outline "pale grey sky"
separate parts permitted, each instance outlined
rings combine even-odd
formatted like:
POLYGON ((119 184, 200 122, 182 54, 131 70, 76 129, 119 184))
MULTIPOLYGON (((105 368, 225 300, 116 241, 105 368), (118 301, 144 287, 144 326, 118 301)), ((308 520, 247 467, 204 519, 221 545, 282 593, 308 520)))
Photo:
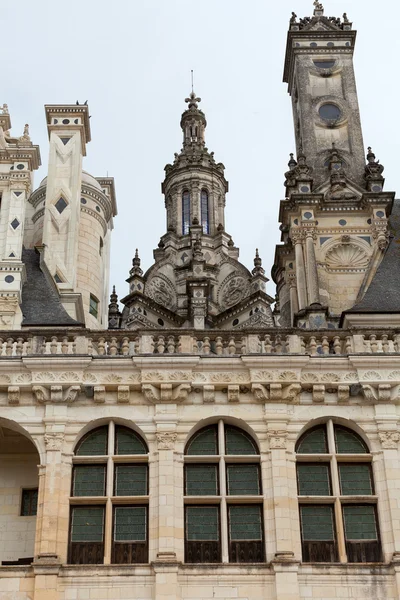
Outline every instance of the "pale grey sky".
MULTIPOLYGON (((186 0, 34 0, 2 0, 2 63, 0 104, 9 103, 14 135, 21 135, 24 123, 29 122, 32 140, 40 145, 43 165, 35 179, 36 187, 47 172, 48 146, 43 105, 47 103, 71 103, 89 101, 92 133, 84 168, 95 176, 115 176, 118 208, 112 242, 110 285, 114 283, 121 298, 128 293, 127 278, 135 248, 139 249, 145 271, 152 263, 152 253, 165 229, 165 212, 161 186, 165 165, 181 147, 180 116, 185 107, 184 99, 190 91, 190 69, 195 70, 195 90, 203 99, 201 106, 208 119, 206 138, 208 149, 215 151, 216 160, 224 163, 230 186, 226 209, 226 229, 240 248, 240 260, 251 269, 255 248, 259 247, 268 276, 273 263, 275 244, 279 241, 278 216, 279 202, 284 194, 283 182, 289 156, 294 147, 291 105, 282 76, 288 24, 292 9, 301 17, 312 14, 313 0, 203 0, 197 3, 186 0)), ((365 146, 371 145, 385 168, 386 190, 395 190, 399 168, 398 75, 400 1, 388 0, 378 5, 374 0, 325 0, 325 14, 339 16, 346 12, 358 31, 355 62, 365 146)), ((267 290, 274 296, 274 284, 270 282, 267 290)))

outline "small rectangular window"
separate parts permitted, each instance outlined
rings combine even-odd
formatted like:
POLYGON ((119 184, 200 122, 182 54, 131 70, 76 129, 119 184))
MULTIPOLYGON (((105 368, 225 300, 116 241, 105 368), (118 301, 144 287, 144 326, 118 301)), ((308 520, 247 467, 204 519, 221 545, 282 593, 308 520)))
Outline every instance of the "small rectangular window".
POLYGON ((258 465, 248 465, 244 464, 240 465, 234 464, 236 465, 227 465, 227 489, 229 495, 260 495, 260 471, 258 465))
POLYGON ((69 558, 69 564, 102 564, 104 561, 104 519, 105 511, 103 506, 76 506, 71 508, 70 535, 69 558))
POLYGON ((186 465, 185 470, 185 495, 205 496, 218 494, 218 469, 217 465, 186 465))
POLYGON ((299 463, 297 466, 298 490, 299 495, 312 496, 327 496, 331 495, 331 486, 329 468, 329 464, 315 464, 299 463))
POLYGON ((185 513, 185 561, 188 563, 216 563, 221 562, 220 523, 220 517, 219 506, 206 506, 186 506, 185 513))
POLYGON ((105 485, 106 469, 105 465, 75 465, 73 473, 73 485, 72 496, 105 496, 105 485))
POLYGON ((148 536, 148 506, 115 506, 114 511, 112 553, 112 563, 121 564, 146 563, 148 560, 148 544, 147 540, 148 536))
POLYGON ((115 466, 115 496, 142 496, 148 494, 148 469, 147 465, 132 465, 120 464, 115 466))
POLYGON ((371 472, 371 466, 368 464, 358 464, 353 463, 349 464, 338 464, 339 472, 340 486, 342 495, 370 495, 373 493, 371 472))
POLYGON ((302 554, 304 562, 336 562, 338 558, 335 534, 334 511, 332 505, 300 505, 300 517, 302 541, 302 554))
POLYGON ((21 516, 33 516, 37 515, 38 491, 38 487, 33 489, 23 489, 22 491, 21 512, 21 516))
POLYGON ((241 563, 263 562, 264 558, 263 536, 262 505, 229 505, 229 556, 230 562, 241 563))
POLYGON ((90 300, 89 309, 89 313, 95 317, 96 318, 98 317, 99 307, 99 302, 97 298, 91 294, 90 295, 90 300))

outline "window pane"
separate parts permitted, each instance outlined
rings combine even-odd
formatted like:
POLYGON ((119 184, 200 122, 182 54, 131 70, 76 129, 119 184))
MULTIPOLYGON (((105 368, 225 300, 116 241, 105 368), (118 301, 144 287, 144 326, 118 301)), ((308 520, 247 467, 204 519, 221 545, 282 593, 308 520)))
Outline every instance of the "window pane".
POLYGON ((182 197, 182 234, 185 235, 189 233, 190 221, 190 195, 188 191, 184 191, 182 197))
POLYGON ((21 512, 21 516, 35 516, 37 513, 38 489, 26 489, 22 491, 21 512))
POLYGON ((219 541, 219 508, 216 506, 204 506, 200 507, 186 506, 186 533, 188 541, 219 541))
POLYGON ((71 542, 103 542, 104 511, 104 507, 75 507, 72 509, 71 528, 71 542))
POLYGON ((115 455, 142 454, 147 454, 148 451, 144 443, 140 437, 133 431, 123 427, 116 427, 116 432, 115 455))
POLYGON ((208 234, 209 234, 209 209, 208 194, 206 190, 202 190, 201 195, 201 220, 203 231, 203 233, 208 234))
POLYGON ((376 540, 377 538, 376 516, 374 506, 370 505, 348 505, 343 507, 343 514, 345 530, 345 535, 347 540, 376 540))
POLYGON ((206 429, 205 429, 194 435, 187 448, 186 454, 191 455, 214 455, 218 454, 217 449, 217 431, 216 427, 211 427, 206 429))
POLYGON ((301 438, 297 447, 297 453, 309 454, 327 453, 327 449, 326 430, 325 426, 314 429, 306 434, 301 438))
POLYGON ((262 540, 261 506, 253 505, 255 506, 229 506, 229 517, 230 539, 232 541, 244 540, 248 541, 255 540, 262 540))
POLYGON ((186 465, 185 469, 186 471, 186 495, 218 495, 218 490, 217 465, 186 465))
POLYGON ((115 496, 127 496, 148 495, 148 469, 147 465, 116 465, 115 470, 115 496))
POLYGON ((147 507, 116 507, 114 514, 114 541, 119 542, 145 542, 147 537, 146 535, 147 525, 147 507))
POLYGON ((297 464, 298 490, 299 495, 331 495, 330 475, 329 470, 329 464, 323 464, 319 465, 303 464, 297 464))
POLYGON ((95 465, 91 466, 85 465, 77 465, 74 467, 73 490, 73 496, 104 496, 105 492, 105 477, 106 469, 105 465, 95 465))
POLYGON ((354 433, 346 429, 339 427, 335 427, 335 437, 336 449, 337 453, 367 453, 368 451, 365 445, 359 437, 354 433))
POLYGON ((78 447, 76 451, 76 455, 94 456, 95 455, 107 455, 107 449, 108 427, 103 427, 92 432, 84 438, 78 447))
POLYGON ((226 455, 251 455, 258 454, 258 451, 254 443, 246 433, 238 429, 232 427, 226 426, 226 455))
POLYGON ((341 492, 342 495, 368 495, 373 493, 372 487, 371 472, 370 465, 366 464, 339 464, 339 473, 341 492))
POLYGON ((227 468, 228 494, 233 495, 260 495, 260 484, 259 469, 258 465, 228 465, 227 468))
POLYGON ((334 533, 333 516, 333 507, 321 505, 319 506, 304 505, 300 507, 302 538, 305 541, 334 541, 335 537, 334 533))

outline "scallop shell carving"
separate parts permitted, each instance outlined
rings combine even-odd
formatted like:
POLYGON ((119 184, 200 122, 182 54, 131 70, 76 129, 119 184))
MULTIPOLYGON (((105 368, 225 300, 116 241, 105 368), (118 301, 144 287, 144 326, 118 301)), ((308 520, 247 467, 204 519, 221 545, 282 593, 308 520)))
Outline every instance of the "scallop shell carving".
POLYGON ((337 374, 333 373, 326 373, 322 375, 321 380, 321 381, 326 382, 335 382, 339 381, 339 377, 337 374))
POLYGON ((207 381, 207 377, 204 374, 200 373, 194 373, 193 377, 193 381, 196 382, 205 382, 207 381))
POLYGON ((272 379, 272 374, 268 371, 260 371, 255 373, 253 379, 256 381, 271 381, 272 379))
POLYGON ((35 380, 40 382, 43 381, 54 381, 55 379, 54 375, 50 372, 44 372, 36 374, 35 379, 35 380))
POLYGON ((111 383, 119 383, 122 381, 122 377, 118 376, 114 374, 110 374, 104 378, 104 381, 111 383))
POLYGON ((367 381, 380 380, 382 379, 380 374, 378 372, 374 371, 369 371, 365 373, 364 374, 362 378, 362 379, 367 381))
POLYGON ((398 369, 397 371, 393 371, 388 375, 388 379, 391 380, 400 380, 400 372, 398 369))
POLYGON ((85 373, 83 377, 83 381, 87 383, 96 383, 97 381, 97 379, 93 374, 89 373, 85 373))
POLYGON ((298 377, 297 377, 296 373, 289 371, 284 371, 278 375, 278 380, 283 381, 297 381, 298 377))
POLYGON ((141 374, 139 373, 135 373, 137 374, 132 374, 128 379, 129 382, 137 383, 141 383, 141 374))
POLYGON ((16 378, 16 383, 29 383, 32 381, 32 377, 30 373, 23 373, 16 378))
POLYGON ((11 383, 11 378, 6 375, 0 375, 0 383, 11 383))
POLYGON ((77 373, 73 372, 64 372, 59 376, 60 381, 73 381, 78 382, 81 380, 80 379, 77 373))
POLYGON ((360 247, 355 244, 350 243, 348 244, 339 244, 327 251, 326 260, 327 265, 336 268, 342 267, 347 268, 362 268, 367 266, 369 261, 367 254, 360 247))
POLYGON ((344 382, 345 381, 353 382, 358 381, 358 376, 356 372, 349 372, 351 373, 347 373, 343 378, 344 382))
POLYGON ((315 383, 319 381, 318 377, 314 374, 312 373, 303 373, 301 377, 301 381, 305 383, 315 383))
POLYGON ((171 381, 187 381, 192 379, 192 373, 190 372, 177 371, 175 372, 168 373, 168 374, 167 378, 171 381))

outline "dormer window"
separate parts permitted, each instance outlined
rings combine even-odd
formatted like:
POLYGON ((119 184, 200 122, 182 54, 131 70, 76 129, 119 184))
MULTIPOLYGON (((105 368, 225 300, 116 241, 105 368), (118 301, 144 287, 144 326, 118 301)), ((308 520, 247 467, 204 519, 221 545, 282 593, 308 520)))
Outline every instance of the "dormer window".
POLYGON ((190 222, 190 194, 187 190, 182 193, 182 234, 186 236, 189 232, 190 222))
POLYGON ((201 190, 201 222, 204 235, 205 234, 210 234, 209 217, 209 205, 208 192, 205 190, 201 190))

